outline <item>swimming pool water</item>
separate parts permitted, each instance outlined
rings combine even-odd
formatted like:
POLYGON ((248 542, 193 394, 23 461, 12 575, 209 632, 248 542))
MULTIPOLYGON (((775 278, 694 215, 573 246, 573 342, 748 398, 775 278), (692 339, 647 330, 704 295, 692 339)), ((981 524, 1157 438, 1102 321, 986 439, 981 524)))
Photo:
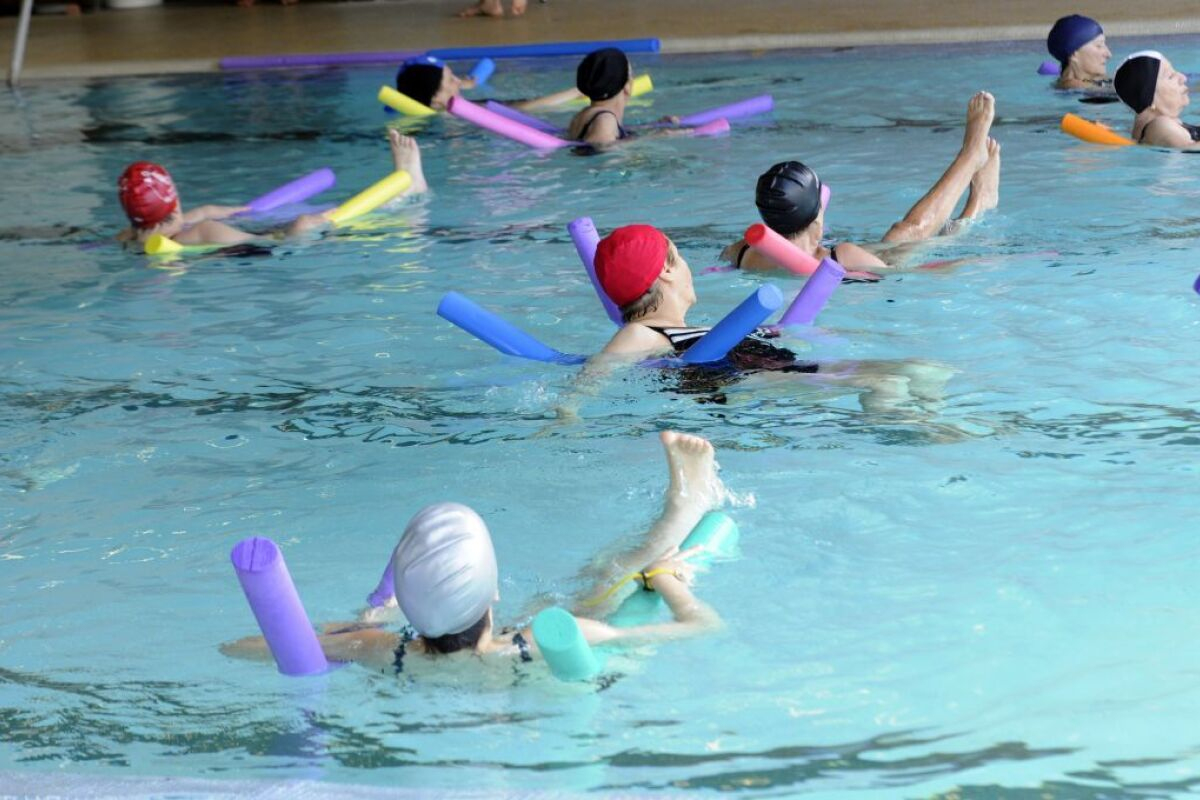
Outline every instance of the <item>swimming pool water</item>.
MULTIPOLYGON (((1188 154, 1088 146, 1056 130, 1067 110, 1127 126, 1120 106, 1081 106, 1033 73, 1044 54, 1032 44, 634 59, 653 74, 657 91, 629 117, 646 121, 771 91, 778 109, 716 140, 645 140, 601 156, 537 155, 452 121, 435 120, 418 132, 432 192, 314 243, 282 245, 266 258, 204 257, 166 266, 100 242, 120 225, 114 181, 126 162, 156 159, 174 172, 186 204, 239 201, 321 165, 336 169, 341 197, 391 170, 374 90, 391 77, 385 68, 51 83, 0 98, 0 167, 5 178, 0 287, 0 773, 292 780, 427 790, 733 792, 746 797, 1185 797, 1200 792, 1200 654, 1193 523, 1200 437, 1196 361, 1200 162, 1188 154), (965 259, 960 266, 839 288, 814 334, 791 343, 814 360, 925 360, 954 371, 941 402, 926 414, 865 414, 854 393, 817 382, 742 382, 708 404, 635 374, 612 381, 584 403, 579 424, 553 425, 556 405, 572 391, 572 369, 504 358, 432 314, 441 293, 458 289, 566 352, 594 352, 611 333, 565 232, 571 218, 590 214, 602 230, 638 220, 663 226, 695 269, 705 267, 754 220, 753 179, 774 161, 801 158, 835 189, 826 224, 836 240, 874 241, 928 188, 958 149, 966 98, 984 87, 996 95, 1003 160, 1001 207, 960 236, 932 241, 920 259, 965 259), (400 680, 348 667, 320 681, 285 680, 264 664, 226 660, 217 645, 255 630, 227 557, 242 536, 276 538, 313 620, 349 619, 362 604, 410 514, 435 499, 470 503, 489 521, 502 570, 501 619, 518 620, 541 598, 571 592, 575 571, 597 552, 633 537, 656 512, 665 480, 654 432, 669 427, 711 437, 737 504, 744 556, 703 576, 698 591, 728 622, 719 635, 640 650, 616 660, 604 687, 558 685, 533 668, 515 677, 454 670, 442 681, 400 680)), ((505 62, 493 81, 498 97, 525 97, 569 83, 573 61, 505 62)), ((756 284, 738 273, 697 275, 696 323, 712 322, 756 284)), ((1194 37, 1156 41, 1183 69, 1200 62, 1194 37)), ((1117 58, 1151 42, 1115 41, 1117 58)))

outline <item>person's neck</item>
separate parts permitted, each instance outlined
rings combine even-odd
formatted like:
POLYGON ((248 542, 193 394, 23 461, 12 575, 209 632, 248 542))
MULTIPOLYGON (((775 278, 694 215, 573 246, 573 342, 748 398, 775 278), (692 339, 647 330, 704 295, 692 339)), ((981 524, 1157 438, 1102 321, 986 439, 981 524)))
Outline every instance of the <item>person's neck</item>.
POLYGON ((597 111, 608 111, 614 114, 619 120, 623 120, 623 115, 626 105, 626 100, 624 91, 612 98, 601 101, 592 101, 591 108, 597 111))
POLYGON ((1062 71, 1061 76, 1062 80, 1074 80, 1082 82, 1095 83, 1107 77, 1104 73, 1095 73, 1087 71, 1077 65, 1069 63, 1066 68, 1062 71))
POLYGON ((685 305, 664 300, 655 310, 635 320, 630 321, 649 327, 686 327, 686 313, 691 304, 685 305))
POLYGON ((809 231, 811 229, 807 229, 787 238, 790 242, 803 252, 810 254, 815 254, 820 247, 820 235, 809 231))

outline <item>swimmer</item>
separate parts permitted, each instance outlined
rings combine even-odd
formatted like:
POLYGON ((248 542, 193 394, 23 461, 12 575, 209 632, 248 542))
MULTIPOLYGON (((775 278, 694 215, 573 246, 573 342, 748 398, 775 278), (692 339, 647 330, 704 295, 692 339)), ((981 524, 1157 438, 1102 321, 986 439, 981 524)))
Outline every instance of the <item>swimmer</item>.
MULTIPOLYGON (((326 625, 319 639, 329 661, 355 661, 373 670, 396 674, 452 653, 529 662, 540 655, 529 627, 496 628, 492 608, 499 599, 498 567, 490 535, 484 521, 470 508, 454 503, 440 503, 425 507, 410 520, 393 554, 395 601, 411 627, 400 634, 362 621, 326 625)), ((595 618, 577 617, 580 628, 590 645, 641 643, 706 633, 721 625, 717 612, 692 594, 693 566, 686 560, 701 548, 679 551, 678 547, 705 514, 725 501, 725 489, 717 475, 714 450, 708 440, 668 430, 660 434, 670 476, 662 513, 636 547, 618 556, 595 574, 601 583, 580 594, 581 600, 595 599, 620 578, 635 571, 656 572, 644 588, 659 593, 672 613, 672 621, 619 629, 595 618)), ((227 656, 270 661, 271 657, 263 637, 249 637, 226 644, 221 649, 227 656)), ((593 602, 586 613, 595 614, 597 607, 593 602)))
POLYGON ((1080 15, 1069 15, 1056 20, 1047 38, 1047 48, 1050 54, 1060 62, 1061 72, 1055 86, 1060 89, 1085 89, 1110 88, 1111 82, 1107 76, 1107 63, 1111 56, 1102 27, 1093 19, 1080 15))
MULTIPOLYGON (((994 99, 988 92, 979 92, 969 101, 962 147, 946 171, 928 192, 882 237, 883 244, 910 243, 955 230, 964 222, 998 206, 1001 146, 989 134, 994 116, 994 99), (951 223, 950 217, 964 192, 970 192, 960 216, 951 223)), ((756 203, 763 223, 816 259, 831 258, 848 270, 887 268, 891 266, 875 253, 859 245, 843 242, 826 249, 821 243, 824 230, 824 209, 821 204, 821 181, 811 169, 798 161, 777 163, 759 178, 756 190, 756 203)), ((720 258, 738 268, 756 270, 781 270, 783 266, 754 250, 741 239, 723 250, 720 258)))
POLYGON ((1176 70, 1165 56, 1156 51, 1141 51, 1127 57, 1115 73, 1114 85, 1119 98, 1136 113, 1130 136, 1139 144, 1194 150, 1200 148, 1200 127, 1184 123, 1179 116, 1190 101, 1187 76, 1176 70))
MULTIPOLYGON (((585 381, 606 371, 614 362, 632 363, 643 358, 687 352, 710 328, 689 326, 684 317, 697 300, 690 267, 664 233, 649 225, 631 225, 617 229, 600 241, 595 254, 596 275, 607 296, 618 306, 625 323, 585 369, 585 381)), ((891 412, 920 407, 922 403, 941 403, 944 385, 952 371, 930 362, 855 362, 843 364, 818 364, 799 360, 792 351, 769 342, 770 335, 761 330, 744 339, 730 351, 724 362, 673 369, 680 379, 680 391, 706 394, 743 375, 757 373, 820 373, 822 383, 850 385, 861 391, 860 400, 864 411, 891 412)), ((558 417, 568 420, 573 409, 563 406, 558 417)), ((712 402, 724 402, 719 395, 712 402)))
MULTIPOLYGON (((474 79, 459 76, 448 66, 432 56, 420 56, 405 61, 398 70, 395 81, 396 90, 414 100, 437 111, 445 111, 451 99, 476 86, 474 79)), ((519 110, 527 110, 548 105, 557 105, 579 95, 571 90, 528 100, 505 101, 506 105, 519 110)))
MULTIPOLYGON (((136 162, 127 167, 118 181, 119 200, 130 222, 130 227, 120 232, 117 237, 118 241, 143 243, 157 233, 183 245, 234 245, 250 243, 266 243, 275 238, 292 237, 330 224, 326 214, 307 214, 299 216, 289 225, 273 234, 256 234, 244 231, 221 221, 249 209, 245 206, 204 205, 187 211, 183 209, 173 180, 165 168, 150 162, 136 162)), ((413 181, 406 194, 425 192, 427 186, 423 173, 419 148, 416 141, 390 129, 388 135, 395 170, 407 170, 413 181)))

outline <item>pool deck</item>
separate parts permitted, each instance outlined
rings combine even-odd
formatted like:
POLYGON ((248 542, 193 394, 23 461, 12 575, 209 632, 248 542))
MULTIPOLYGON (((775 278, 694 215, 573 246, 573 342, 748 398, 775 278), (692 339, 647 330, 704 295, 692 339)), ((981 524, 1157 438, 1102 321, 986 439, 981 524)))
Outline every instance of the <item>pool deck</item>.
MULTIPOLYGON (((23 80, 217 70, 217 60, 224 56, 412 50, 440 47, 651 37, 661 38, 664 52, 704 52, 784 48, 1031 39, 1043 39, 1054 18, 1080 9, 1080 3, 1017 0, 946 3, 941 0, 806 0, 550 0, 546 4, 533 0, 525 17, 505 19, 458 19, 453 16, 468 0, 375 0, 368 2, 307 2, 285 7, 272 0, 259 0, 259 4, 245 9, 233 5, 175 6, 130 10, 106 10, 81 16, 36 15, 33 19, 23 80)), ((1109 36, 1200 32, 1196 0, 1163 0, 1139 4, 1109 0, 1088 0, 1086 12, 1102 21, 1109 36)), ((8 68, 17 17, 0 18, 0 55, 8 68)))

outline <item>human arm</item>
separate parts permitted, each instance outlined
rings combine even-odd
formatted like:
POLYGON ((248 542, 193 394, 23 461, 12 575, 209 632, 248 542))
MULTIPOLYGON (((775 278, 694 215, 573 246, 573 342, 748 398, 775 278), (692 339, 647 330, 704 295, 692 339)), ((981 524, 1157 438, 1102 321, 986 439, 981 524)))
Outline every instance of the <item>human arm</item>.
MULTIPOLYGON (((328 661, 345 662, 354 661, 370 666, 390 663, 399 640, 398 635, 376 627, 364 625, 358 622, 339 622, 324 625, 317 638, 328 661)), ((265 639, 261 636, 252 636, 221 644, 220 651, 227 656, 247 660, 272 661, 273 657, 265 639)))
POLYGON ((524 111, 534 110, 542 108, 555 107, 583 98, 585 96, 575 88, 564 90, 536 98, 515 102, 508 104, 513 108, 524 111))
POLYGON ((1193 141, 1191 135, 1179 120, 1163 116, 1159 116, 1150 122, 1144 127, 1140 141, 1141 144, 1164 147, 1192 150, 1200 149, 1200 142, 1193 141))
POLYGON ((203 205, 192 209, 182 214, 184 225, 193 225, 210 220, 221 220, 248 210, 248 206, 203 205))

